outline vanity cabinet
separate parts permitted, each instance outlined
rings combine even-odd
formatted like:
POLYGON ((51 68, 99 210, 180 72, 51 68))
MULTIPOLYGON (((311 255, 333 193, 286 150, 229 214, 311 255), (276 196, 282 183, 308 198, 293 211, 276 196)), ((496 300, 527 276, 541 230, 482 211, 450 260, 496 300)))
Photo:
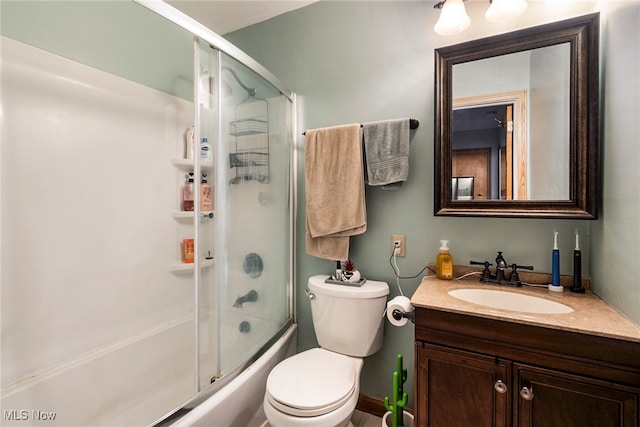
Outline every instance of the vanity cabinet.
POLYGON ((510 425, 509 400, 506 392, 511 381, 512 366, 510 362, 483 355, 416 342, 417 384, 417 426, 485 426, 506 427, 510 425), (497 393, 496 388, 502 391, 497 393))
POLYGON ((422 308, 416 308, 416 340, 415 345, 416 383, 416 425, 432 427, 490 427, 518 426, 523 427, 638 427, 640 423, 640 343, 476 316, 422 308))

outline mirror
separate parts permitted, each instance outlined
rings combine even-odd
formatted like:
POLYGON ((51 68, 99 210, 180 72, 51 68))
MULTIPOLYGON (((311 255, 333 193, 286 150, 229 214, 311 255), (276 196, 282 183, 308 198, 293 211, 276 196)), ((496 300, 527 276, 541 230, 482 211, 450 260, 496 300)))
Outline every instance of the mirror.
POLYGON ((564 218, 597 219, 599 152, 598 57, 599 13, 580 17, 436 49, 435 54, 436 87, 435 152, 435 215, 564 218))

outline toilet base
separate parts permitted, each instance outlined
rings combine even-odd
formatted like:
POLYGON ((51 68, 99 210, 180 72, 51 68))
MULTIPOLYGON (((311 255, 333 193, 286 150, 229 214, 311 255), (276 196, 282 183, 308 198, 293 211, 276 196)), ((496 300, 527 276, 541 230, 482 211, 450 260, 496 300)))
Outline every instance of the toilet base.
MULTIPOLYGON (((273 427, 268 423, 270 422, 266 421, 259 427, 273 427)), ((355 427, 353 423, 350 420, 347 426, 348 427, 355 427)))
POLYGON ((310 417, 296 417, 281 412, 273 407, 269 402, 266 396, 263 401, 263 408, 268 421, 267 426, 272 427, 354 427, 351 422, 351 418, 355 410, 360 390, 356 390, 351 399, 343 406, 329 413, 318 416, 310 417))

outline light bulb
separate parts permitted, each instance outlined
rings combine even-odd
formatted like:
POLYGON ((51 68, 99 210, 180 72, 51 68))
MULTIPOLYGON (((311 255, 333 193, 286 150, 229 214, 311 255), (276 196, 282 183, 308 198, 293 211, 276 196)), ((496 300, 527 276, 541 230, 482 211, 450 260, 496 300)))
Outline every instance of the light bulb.
POLYGON ((462 0, 446 0, 442 8, 439 19, 433 28, 435 32, 440 35, 453 35, 463 31, 469 27, 471 20, 467 14, 462 0))
POLYGON ((527 4, 526 0, 492 0, 491 4, 485 15, 486 19, 491 22, 502 22, 507 21, 521 15, 527 8, 527 4))

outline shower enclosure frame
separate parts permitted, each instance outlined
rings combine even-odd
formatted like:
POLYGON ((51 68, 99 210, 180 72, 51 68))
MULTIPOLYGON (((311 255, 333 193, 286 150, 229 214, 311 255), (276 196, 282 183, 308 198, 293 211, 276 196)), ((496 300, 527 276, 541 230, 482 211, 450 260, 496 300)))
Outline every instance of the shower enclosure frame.
MULTIPOLYGON (((201 141, 200 128, 201 119, 200 112, 201 93, 198 88, 200 57, 200 43, 204 42, 217 51, 217 66, 216 75, 220 77, 222 70, 222 52, 250 69, 273 86, 291 102, 291 138, 289 188, 288 232, 290 237, 288 244, 289 257, 286 261, 289 265, 287 283, 289 297, 286 308, 291 317, 258 352, 247 360, 240 366, 225 374, 207 387, 200 387, 200 341, 196 338, 195 347, 194 396, 179 407, 173 410, 157 421, 155 425, 162 424, 173 415, 194 408, 230 382, 256 360, 276 341, 282 336, 296 319, 295 300, 295 251, 296 179, 297 169, 295 151, 297 145, 296 116, 296 95, 275 76, 260 64, 244 52, 214 32, 182 12, 162 1, 154 0, 134 0, 134 2, 152 11, 189 32, 193 35, 194 69, 194 101, 195 141, 201 141)), ((200 258, 196 251, 194 274, 194 289, 196 314, 200 305, 200 258)), ((195 315, 195 336, 200 337, 200 325, 199 316, 195 315)), ((219 124, 222 119, 222 113, 220 97, 216 97, 219 124)), ((194 172, 199 173, 201 164, 197 154, 194 158, 194 172)), ((222 79, 216 78, 216 93, 220 94, 222 89, 222 79)), ((224 214, 217 212, 218 222, 218 232, 224 220, 224 214)), ((194 220, 196 237, 200 235, 199 220, 194 220)), ((222 141, 222 127, 218 126, 217 142, 222 141)), ((199 191, 195 191, 195 205, 199 207, 199 191)), ((218 182, 218 188, 222 183, 218 182)))

